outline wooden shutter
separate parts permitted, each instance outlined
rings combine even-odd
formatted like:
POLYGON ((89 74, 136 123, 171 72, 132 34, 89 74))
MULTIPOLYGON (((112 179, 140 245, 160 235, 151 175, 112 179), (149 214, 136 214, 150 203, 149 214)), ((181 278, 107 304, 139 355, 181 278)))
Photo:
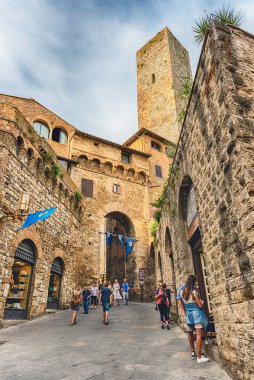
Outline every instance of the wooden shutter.
POLYGON ((155 164, 155 173, 156 177, 162 178, 162 170, 161 166, 155 164))
POLYGON ((83 196, 93 198, 93 180, 91 180, 83 178, 81 181, 81 192, 83 196))

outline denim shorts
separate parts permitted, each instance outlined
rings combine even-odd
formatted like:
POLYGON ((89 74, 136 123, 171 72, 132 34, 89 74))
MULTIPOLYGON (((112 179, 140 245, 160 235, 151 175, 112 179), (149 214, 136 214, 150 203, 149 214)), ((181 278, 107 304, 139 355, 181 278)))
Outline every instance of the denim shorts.
POLYGON ((103 312, 108 312, 110 309, 110 303, 106 302, 104 303, 102 303, 103 308, 103 312))

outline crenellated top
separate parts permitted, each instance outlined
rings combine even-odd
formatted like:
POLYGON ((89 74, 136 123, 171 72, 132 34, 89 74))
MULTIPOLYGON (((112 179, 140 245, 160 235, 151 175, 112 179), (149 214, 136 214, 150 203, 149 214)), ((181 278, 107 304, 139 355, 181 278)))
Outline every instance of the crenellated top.
POLYGON ((149 174, 148 170, 145 170, 130 164, 117 161, 99 158, 90 154, 84 155, 84 154, 77 157, 75 156, 71 157, 76 161, 76 167, 82 169, 113 176, 114 177, 123 179, 134 182, 138 182, 142 184, 147 184, 149 178, 149 174))
POLYGON ((59 165, 56 154, 46 140, 38 135, 33 128, 23 116, 17 108, 9 104, 0 103, 0 125, 1 145, 7 149, 19 160, 22 165, 26 166, 30 173, 53 193, 58 199, 62 203, 80 220, 83 213, 83 207, 80 203, 75 201, 75 193, 78 189, 67 173, 62 171, 59 165))

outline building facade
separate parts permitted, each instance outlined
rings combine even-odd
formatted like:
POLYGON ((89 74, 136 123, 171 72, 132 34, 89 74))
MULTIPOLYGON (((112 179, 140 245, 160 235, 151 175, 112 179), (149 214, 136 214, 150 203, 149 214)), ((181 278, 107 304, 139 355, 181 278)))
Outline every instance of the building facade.
POLYGON ((154 210, 151 204, 161 193, 172 158, 168 156, 167 149, 174 148, 179 132, 179 124, 177 120, 177 111, 181 102, 180 96, 181 78, 175 77, 174 64, 184 72, 190 72, 188 54, 166 28, 147 44, 150 48, 137 54, 138 90, 138 99, 147 97, 152 90, 156 94, 162 85, 166 92, 170 88, 170 98, 161 97, 158 92, 156 103, 150 103, 152 122, 145 117, 149 114, 144 110, 144 117, 139 118, 139 131, 122 145, 82 132, 34 100, 4 94, 0 95, 0 115, 2 168, 9 168, 1 171, 1 231, 3 238, 1 242, 1 305, 0 317, 13 318, 33 317, 43 313, 47 307, 62 307, 67 301, 74 285, 89 285, 94 281, 128 277, 132 298, 140 300, 141 294, 146 299, 152 298, 154 289, 154 259, 150 255, 150 243, 152 239, 150 228, 154 210), (25 214, 55 206, 58 210, 46 221, 17 233, 17 229, 24 220, 25 214), (125 249, 117 238, 118 234, 135 239, 133 251, 126 258, 125 249), (110 246, 106 248, 104 232, 112 232, 114 236, 110 246), (139 273, 146 270, 144 287, 139 280, 139 273), (165 119, 160 117, 162 106, 166 109, 165 119), (160 66, 164 58, 165 77, 160 66), (79 200, 76 193, 82 193, 83 199, 79 200), (165 132, 169 127, 170 135, 165 132))
POLYGON ((0 250, 1 283, 0 300, 0 317, 8 319, 23 319, 37 316, 43 313, 46 308, 57 308, 62 307, 69 302, 72 289, 77 282, 76 263, 77 256, 83 248, 79 233, 84 210, 82 205, 74 201, 74 194, 77 189, 74 183, 65 175, 55 178, 52 171, 52 164, 57 163, 57 159, 49 145, 45 140, 39 137, 28 122, 16 108, 8 104, 1 104, 0 133, 1 148, 0 157, 0 203, 1 207, 0 224, 1 233, 0 250), (39 223, 26 229, 17 231, 24 221, 27 210, 31 213, 57 206, 56 211, 46 223, 39 223), (45 158, 51 156, 51 164, 45 158))
MULTIPOLYGON (((175 156, 157 236, 159 243, 155 253, 157 278, 175 285, 175 289, 193 273, 197 275, 200 295, 205 302, 205 310, 209 318, 209 333, 214 341, 209 353, 229 371, 234 379, 254 379, 253 333, 254 329, 254 236, 253 191, 254 177, 253 173, 254 109, 253 83, 254 79, 254 37, 239 29, 226 26, 214 25, 205 39, 186 115, 175 156)), ((183 326, 182 316, 175 306, 174 310, 183 326)))

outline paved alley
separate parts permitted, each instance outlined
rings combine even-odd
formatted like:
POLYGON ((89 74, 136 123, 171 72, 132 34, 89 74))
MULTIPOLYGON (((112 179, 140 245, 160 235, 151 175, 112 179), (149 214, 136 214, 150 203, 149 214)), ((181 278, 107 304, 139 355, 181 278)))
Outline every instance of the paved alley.
POLYGON ((113 308, 110 315, 110 326, 103 326, 101 308, 92 311, 87 315, 79 313, 77 326, 70 326, 71 311, 58 312, 23 324, 5 329, 0 331, 0 349, 1 353, 0 370, 0 376, 2 380, 7 379, 38 380, 42 379, 53 380, 67 379, 120 380, 132 379, 161 380, 219 380, 229 380, 228 376, 215 362, 211 362, 199 365, 191 359, 186 337, 176 325, 169 331, 160 329, 159 315, 154 309, 153 304, 145 304, 131 303, 130 305, 113 308))

